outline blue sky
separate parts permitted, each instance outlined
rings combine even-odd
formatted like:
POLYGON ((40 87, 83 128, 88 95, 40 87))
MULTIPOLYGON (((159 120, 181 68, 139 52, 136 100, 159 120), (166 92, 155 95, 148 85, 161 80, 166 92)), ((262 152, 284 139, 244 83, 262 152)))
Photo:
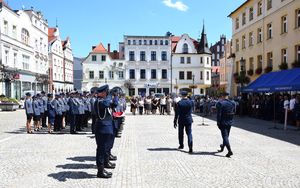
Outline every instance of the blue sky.
POLYGON ((49 27, 54 27, 57 19, 62 38, 70 36, 73 50, 74 56, 79 57, 86 57, 90 51, 92 45, 96 45, 102 42, 105 46, 110 42, 112 50, 118 48, 118 43, 123 40, 123 35, 164 35, 168 30, 175 35, 180 35, 186 33, 197 40, 202 29, 203 19, 205 20, 205 25, 209 43, 215 43, 219 38, 221 34, 225 34, 227 38, 231 38, 231 21, 227 16, 246 0, 50 0, 8 0, 8 5, 14 9, 20 9, 24 7, 28 10, 32 5, 35 10, 41 10, 45 18, 48 19, 49 27))

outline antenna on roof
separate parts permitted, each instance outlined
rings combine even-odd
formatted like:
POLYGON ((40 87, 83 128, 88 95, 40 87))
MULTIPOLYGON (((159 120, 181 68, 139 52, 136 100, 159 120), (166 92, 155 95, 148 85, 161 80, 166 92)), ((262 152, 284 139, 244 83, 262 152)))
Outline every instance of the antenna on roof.
POLYGON ((58 27, 58 19, 56 17, 56 27, 58 27))

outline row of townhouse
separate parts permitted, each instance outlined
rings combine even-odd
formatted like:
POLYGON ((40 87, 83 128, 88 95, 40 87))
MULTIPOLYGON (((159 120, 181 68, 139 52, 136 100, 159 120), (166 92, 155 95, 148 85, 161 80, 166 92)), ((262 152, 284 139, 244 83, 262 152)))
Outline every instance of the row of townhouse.
POLYGON ((119 43, 119 51, 110 52, 110 43, 106 49, 101 43, 97 46, 92 47, 92 50, 82 63, 83 67, 83 76, 82 89, 87 90, 106 83, 113 87, 120 87, 129 95, 149 95, 153 93, 177 93, 183 90, 196 94, 205 94, 207 89, 211 84, 211 53, 209 49, 206 34, 203 26, 203 29, 200 42, 185 34, 178 36, 167 35, 165 36, 134 36, 124 35, 124 41, 119 43))
MULTIPOLYGON (((72 50, 70 44, 70 40, 60 41, 59 33, 54 37, 50 36, 53 29, 49 28, 47 20, 43 17, 42 12, 31 9, 14 10, 1 0, 0 3, 0 94, 4 94, 6 96, 19 99, 25 95, 25 93, 29 91, 35 93, 42 91, 52 92, 55 91, 64 91, 73 89, 73 61, 72 50), (64 87, 56 86, 56 82, 64 83, 64 87), (56 72, 59 72, 59 76, 55 76, 56 72), (55 58, 54 56, 59 56, 59 58, 55 58)), ((58 31, 58 27, 54 29, 58 31)))

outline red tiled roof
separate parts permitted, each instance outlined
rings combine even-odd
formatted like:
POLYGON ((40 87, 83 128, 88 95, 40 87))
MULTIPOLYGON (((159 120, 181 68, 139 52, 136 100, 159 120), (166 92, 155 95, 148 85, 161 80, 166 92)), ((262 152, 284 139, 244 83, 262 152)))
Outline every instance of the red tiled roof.
POLYGON ((55 38, 56 40, 56 36, 54 36, 55 31, 56 33, 56 28, 49 28, 48 31, 48 42, 50 42, 54 40, 55 38))
POLYGON ((94 48, 92 52, 97 53, 107 53, 107 51, 105 47, 104 47, 102 43, 99 44, 99 45, 94 48))
POLYGON ((119 52, 115 51, 114 52, 110 52, 109 54, 112 60, 116 60, 119 59, 119 52))
MULTIPOLYGON (((177 45, 179 41, 182 37, 180 36, 174 36, 171 38, 172 42, 172 51, 175 52, 176 50, 177 45)), ((198 49, 199 43, 198 41, 190 37, 190 38, 193 42, 196 49, 198 49)))

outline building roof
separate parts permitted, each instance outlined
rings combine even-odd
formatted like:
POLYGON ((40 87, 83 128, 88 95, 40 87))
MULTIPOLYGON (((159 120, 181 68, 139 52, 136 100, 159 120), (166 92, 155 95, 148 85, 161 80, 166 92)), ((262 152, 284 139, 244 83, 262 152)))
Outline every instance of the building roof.
MULTIPOLYGON (((180 40, 181 40, 182 36, 173 36, 171 37, 172 45, 172 51, 175 52, 176 50, 177 45, 180 40)), ((198 41, 190 37, 189 37, 192 41, 196 49, 198 49, 199 44, 198 41)))
POLYGON ((105 47, 104 47, 102 43, 99 44, 99 45, 94 48, 93 48, 92 52, 97 53, 107 53, 107 51, 105 47))
POLYGON ((2 6, 4 6, 11 10, 12 10, 12 8, 8 6, 6 2, 4 0, 0 0, 1 7, 2 6))
POLYGON ((119 52, 115 50, 115 51, 109 53, 109 57, 110 56, 112 60, 116 60, 120 59, 119 54, 119 52))
POLYGON ((246 0, 245 2, 232 12, 227 16, 229 17, 233 16, 231 15, 234 14, 236 12, 246 4, 252 0, 246 0))
POLYGON ((203 23, 203 28, 202 30, 201 37, 199 45, 197 49, 198 53, 203 54, 211 54, 211 52, 208 46, 207 35, 206 37, 205 27, 203 23))
POLYGON ((48 42, 50 42, 57 38, 55 35, 54 35, 57 30, 56 28, 48 28, 48 42))

